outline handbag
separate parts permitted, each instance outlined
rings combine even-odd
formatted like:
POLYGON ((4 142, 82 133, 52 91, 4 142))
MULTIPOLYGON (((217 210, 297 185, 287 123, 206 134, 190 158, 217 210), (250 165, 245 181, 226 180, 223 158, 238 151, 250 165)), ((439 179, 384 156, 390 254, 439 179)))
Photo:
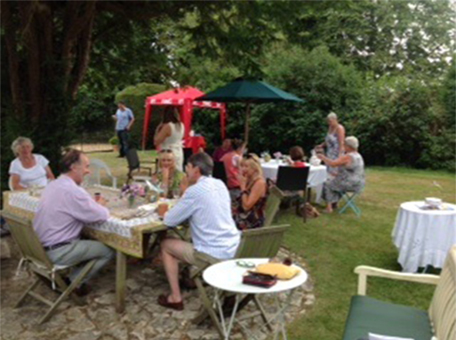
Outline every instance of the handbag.
POLYGON ((245 284, 256 286, 260 287, 267 288, 274 286, 277 282, 277 278, 275 276, 253 272, 249 271, 247 275, 244 276, 242 282, 245 284))

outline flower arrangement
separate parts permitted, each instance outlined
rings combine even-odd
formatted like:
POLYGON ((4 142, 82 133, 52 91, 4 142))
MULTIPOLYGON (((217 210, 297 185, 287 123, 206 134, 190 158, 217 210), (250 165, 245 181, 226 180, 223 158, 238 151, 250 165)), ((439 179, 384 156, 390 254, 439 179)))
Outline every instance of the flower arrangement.
POLYGON ((145 196, 145 190, 143 186, 136 184, 126 184, 122 187, 121 192, 121 197, 131 197, 133 196, 134 198, 138 196, 145 196))
POLYGON ((145 189, 141 185, 135 184, 126 184, 122 187, 121 192, 121 197, 127 197, 128 199, 129 207, 132 208, 134 204, 135 198, 138 196, 145 196, 145 189))

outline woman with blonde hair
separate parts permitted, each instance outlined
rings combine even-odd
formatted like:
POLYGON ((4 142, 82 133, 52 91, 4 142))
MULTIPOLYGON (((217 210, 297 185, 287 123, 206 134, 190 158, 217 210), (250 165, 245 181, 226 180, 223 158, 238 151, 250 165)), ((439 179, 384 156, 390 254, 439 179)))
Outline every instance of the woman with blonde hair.
MULTIPOLYGON (((326 156, 328 159, 335 160, 343 155, 345 150, 344 146, 345 134, 345 129, 342 124, 339 123, 336 113, 331 112, 327 115, 328 131, 324 142, 316 147, 322 149, 320 148, 326 147, 326 156)), ((327 169, 328 173, 334 177, 337 173, 337 166, 328 166, 327 169)))
POLYGON ((179 171, 183 171, 183 163, 184 159, 182 141, 185 130, 183 123, 181 122, 178 110, 174 107, 167 107, 164 113, 162 122, 157 127, 154 138, 154 144, 157 149, 171 149, 175 156, 176 167, 179 171))
POLYGON ((176 169, 176 162, 174 154, 170 149, 162 149, 159 154, 159 168, 156 175, 152 176, 152 181, 156 184, 160 185, 161 189, 165 192, 166 197, 175 195, 175 191, 179 191, 181 182, 185 175, 183 172, 176 169))
POLYGON ((233 217, 238 228, 238 229, 242 230, 258 228, 263 226, 265 219, 265 210, 268 193, 268 189, 267 184, 263 177, 259 158, 254 154, 249 154, 242 159, 240 165, 240 173, 238 177, 241 193, 233 203, 233 217))
POLYGON ((17 158, 12 161, 9 170, 11 185, 13 190, 17 190, 24 189, 33 185, 42 187, 47 185, 48 180, 56 179, 49 165, 49 161, 43 156, 39 154, 34 154, 32 153, 34 146, 30 138, 22 137, 18 137, 12 144, 11 149, 17 158))

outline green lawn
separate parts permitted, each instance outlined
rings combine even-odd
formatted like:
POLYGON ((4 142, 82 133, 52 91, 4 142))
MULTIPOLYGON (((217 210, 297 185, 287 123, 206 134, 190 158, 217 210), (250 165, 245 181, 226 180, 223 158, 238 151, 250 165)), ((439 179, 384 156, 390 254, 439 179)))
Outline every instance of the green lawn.
MULTIPOLYGON (((367 170, 367 186, 357 205, 362 209, 362 216, 358 219, 351 210, 342 215, 324 215, 314 220, 310 220, 305 224, 291 212, 280 213, 279 222, 292 224, 292 229, 286 236, 285 245, 304 258, 308 265, 310 276, 315 285, 316 303, 312 309, 288 327, 290 339, 323 340, 341 339, 351 296, 356 293, 357 278, 353 272, 354 267, 363 264, 394 270, 400 270, 400 266, 396 263, 398 252, 392 243, 391 234, 399 204, 405 201, 420 200, 426 197, 439 197, 449 202, 455 202, 456 192, 455 176, 450 173, 399 168, 386 168, 374 167, 367 170), (440 185, 442 189, 438 188, 434 182, 440 185)), ((389 281, 382 279, 369 280, 368 293, 372 296, 425 309, 428 305, 432 296, 432 287, 423 285, 389 281)), ((126 160, 117 158, 114 153, 96 153, 88 156, 103 159, 113 170, 115 175, 121 177, 120 184, 124 180, 127 172, 126 160)), ((152 159, 152 152, 139 153, 142 159, 152 159)))

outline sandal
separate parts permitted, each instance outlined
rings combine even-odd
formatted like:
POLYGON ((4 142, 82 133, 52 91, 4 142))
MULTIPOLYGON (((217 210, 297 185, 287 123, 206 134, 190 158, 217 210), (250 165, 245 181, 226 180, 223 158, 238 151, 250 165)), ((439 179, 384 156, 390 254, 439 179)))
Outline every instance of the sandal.
POLYGON ((184 310, 183 301, 177 302, 176 303, 170 302, 168 300, 168 296, 163 294, 159 296, 157 301, 159 305, 163 306, 163 307, 172 309, 180 311, 184 310))

